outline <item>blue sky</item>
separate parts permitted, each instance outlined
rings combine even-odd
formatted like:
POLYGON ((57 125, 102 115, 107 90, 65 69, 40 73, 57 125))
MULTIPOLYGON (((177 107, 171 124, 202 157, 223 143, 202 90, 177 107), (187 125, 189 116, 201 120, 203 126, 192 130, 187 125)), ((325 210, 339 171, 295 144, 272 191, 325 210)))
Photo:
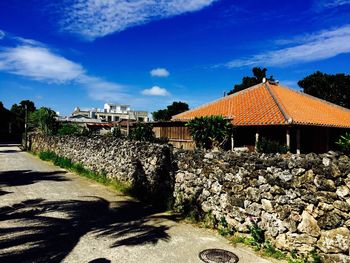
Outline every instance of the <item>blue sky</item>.
POLYGON ((104 102, 110 102, 130 104, 133 109, 153 111, 163 108, 175 100, 187 101, 191 108, 220 97, 244 76, 251 74, 251 68, 255 66, 267 67, 270 73, 282 83, 293 88, 297 88, 297 81, 318 70, 328 73, 350 73, 350 0, 299 0, 290 1, 220 0, 70 0, 55 1, 45 0, 1 0, 0 5, 0 99, 7 108, 23 99, 32 99, 37 106, 48 106, 64 115, 70 114, 75 107, 102 107, 104 102))

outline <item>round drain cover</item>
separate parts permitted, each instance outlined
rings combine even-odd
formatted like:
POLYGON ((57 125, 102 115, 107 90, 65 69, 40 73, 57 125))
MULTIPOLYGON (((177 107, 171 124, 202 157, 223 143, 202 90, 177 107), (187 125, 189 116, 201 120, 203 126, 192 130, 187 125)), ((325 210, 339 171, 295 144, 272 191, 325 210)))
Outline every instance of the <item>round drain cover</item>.
POLYGON ((238 256, 233 253, 232 252, 220 249, 208 249, 201 252, 200 252, 199 256, 202 261, 208 263, 235 263, 239 261, 238 256))

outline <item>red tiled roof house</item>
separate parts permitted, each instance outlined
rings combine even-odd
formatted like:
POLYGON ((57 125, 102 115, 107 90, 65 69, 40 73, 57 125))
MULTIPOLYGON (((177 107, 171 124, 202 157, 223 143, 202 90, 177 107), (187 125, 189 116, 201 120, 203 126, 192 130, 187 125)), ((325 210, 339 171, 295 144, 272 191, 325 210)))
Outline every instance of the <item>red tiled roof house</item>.
MULTIPOLYGON (((231 120, 233 124, 237 129, 234 140, 235 146, 247 146, 253 149, 258 139, 264 137, 270 139, 277 140, 289 146, 292 152, 326 152, 331 148, 340 134, 344 133, 346 129, 350 129, 350 110, 303 93, 282 86, 277 83, 266 82, 254 86, 248 89, 238 92, 215 101, 177 115, 172 117, 172 124, 168 124, 168 127, 184 126, 187 121, 196 117, 215 115, 221 115, 231 120)), ((172 138, 168 136, 170 141, 176 144, 176 140, 181 140, 181 138, 172 138)))

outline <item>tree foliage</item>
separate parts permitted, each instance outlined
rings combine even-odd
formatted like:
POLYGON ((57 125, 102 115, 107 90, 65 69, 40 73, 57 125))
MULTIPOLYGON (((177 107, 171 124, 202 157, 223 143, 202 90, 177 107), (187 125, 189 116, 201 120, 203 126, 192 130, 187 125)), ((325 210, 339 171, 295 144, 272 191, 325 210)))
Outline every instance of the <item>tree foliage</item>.
POLYGON ((152 125, 148 123, 138 123, 131 131, 129 135, 129 139, 133 140, 144 141, 152 142, 155 141, 155 135, 153 131, 152 125))
POLYGON ((112 133, 113 137, 118 138, 119 138, 123 137, 122 132, 120 126, 117 126, 112 128, 112 133))
POLYGON ((25 108, 27 105, 27 110, 29 114, 35 111, 36 109, 34 102, 33 102, 29 100, 23 100, 18 104, 13 104, 11 108, 11 112, 15 114, 19 117, 24 120, 25 116, 25 108))
POLYGON ((262 138, 262 139, 258 141, 257 147, 257 151, 261 153, 287 153, 289 150, 288 146, 280 143, 280 142, 272 140, 266 139, 267 138, 262 138))
POLYGON ((14 119, 12 127, 13 132, 19 136, 19 138, 24 131, 25 117, 25 112, 26 112, 25 108, 27 105, 27 108, 28 116, 36 110, 36 108, 33 101, 28 100, 23 100, 18 104, 13 104, 10 110, 11 113, 14 119))
POLYGON ((350 109, 350 75, 340 74, 331 75, 333 74, 326 74, 318 71, 306 77, 298 82, 298 85, 302 88, 304 92, 308 94, 328 101, 350 109))
POLYGON ((268 78, 266 77, 267 69, 265 68, 255 67, 252 69, 253 77, 247 76, 242 78, 242 83, 234 85, 234 87, 230 92, 229 90, 228 95, 238 92, 258 84, 263 82, 263 78, 267 78, 267 80, 274 81, 273 75, 268 78))
POLYGON ((60 123, 58 130, 57 129, 57 134, 62 136, 63 135, 87 135, 88 133, 87 129, 83 127, 73 123, 62 123, 61 125, 60 123))
POLYGON ((58 124, 56 118, 56 113, 52 109, 44 107, 41 107, 41 108, 37 110, 30 115, 29 121, 31 125, 31 127, 38 130, 44 134, 51 135, 56 133, 58 128, 58 124))
POLYGON ((165 109, 162 109, 152 113, 153 119, 155 121, 167 121, 171 119, 172 117, 173 116, 183 112, 189 110, 189 108, 188 104, 180 101, 178 102, 174 102, 165 109))
POLYGON ((340 136, 337 142, 336 143, 339 147, 344 153, 350 153, 350 133, 345 133, 344 135, 340 136))
POLYGON ((232 134, 233 132, 233 126, 230 121, 231 120, 226 119, 222 116, 208 116, 204 117, 197 117, 187 123, 186 125, 189 129, 190 134, 198 147, 207 149, 211 149, 214 147, 222 147, 232 134))

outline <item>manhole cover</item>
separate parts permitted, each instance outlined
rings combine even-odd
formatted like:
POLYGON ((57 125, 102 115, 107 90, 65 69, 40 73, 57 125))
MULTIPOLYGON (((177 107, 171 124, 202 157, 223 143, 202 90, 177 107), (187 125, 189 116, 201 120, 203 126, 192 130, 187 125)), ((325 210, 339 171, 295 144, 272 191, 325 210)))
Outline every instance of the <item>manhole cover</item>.
POLYGON ((208 263, 235 263, 239 261, 238 256, 233 253, 232 252, 220 249, 208 249, 201 252, 200 252, 199 256, 202 261, 208 263))

